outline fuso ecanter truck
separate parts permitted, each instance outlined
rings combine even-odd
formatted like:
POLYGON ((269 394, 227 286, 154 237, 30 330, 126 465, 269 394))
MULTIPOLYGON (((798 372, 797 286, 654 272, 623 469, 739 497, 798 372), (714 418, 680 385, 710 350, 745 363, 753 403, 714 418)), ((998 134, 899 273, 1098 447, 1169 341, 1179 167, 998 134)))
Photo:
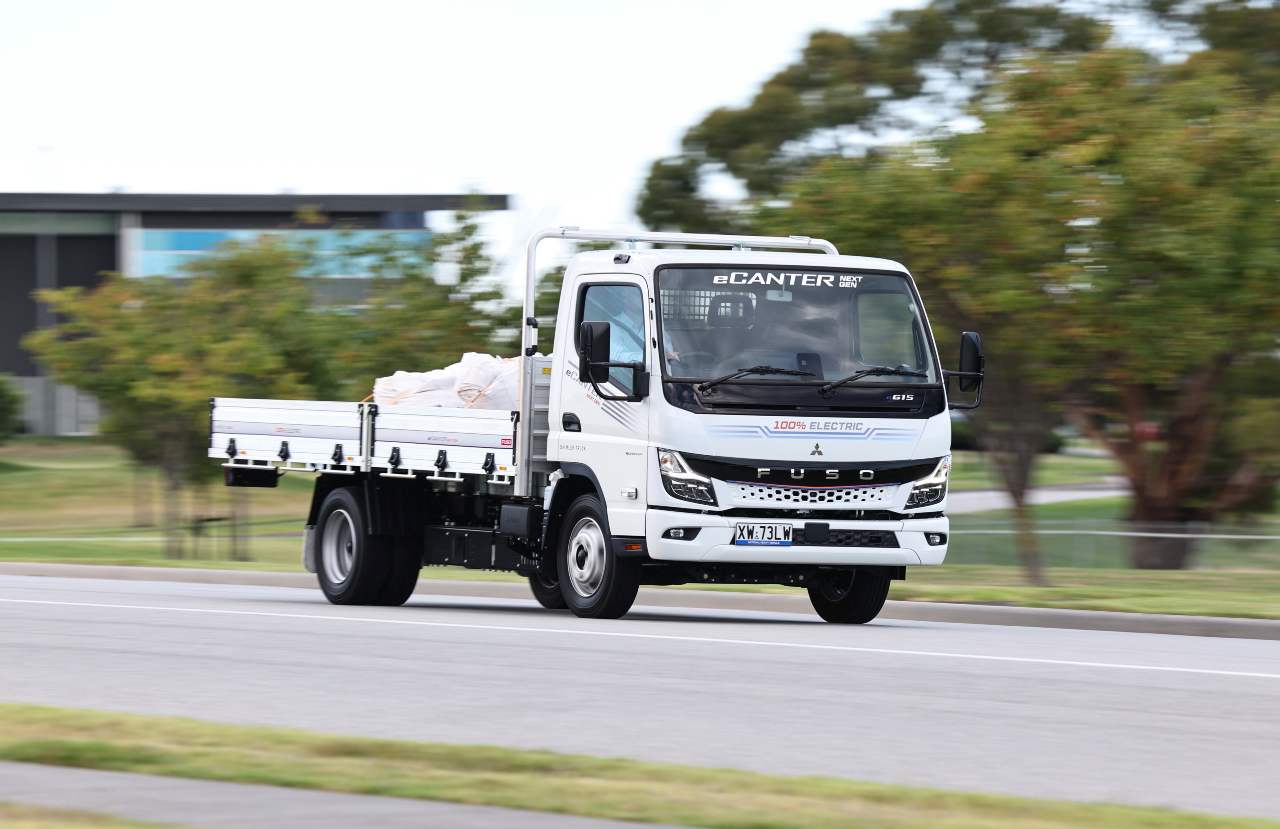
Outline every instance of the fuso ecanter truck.
POLYGON ((271 487, 288 471, 316 474, 304 537, 303 562, 334 604, 400 605, 411 595, 423 566, 448 565, 514 572, 527 578, 538 603, 583 617, 612 618, 626 614, 642 585, 775 583, 806 588, 817 613, 831 623, 866 623, 878 615, 892 580, 905 578, 908 565, 941 565, 948 549, 947 489, 950 466, 950 411, 980 404, 984 360, 977 333, 961 334, 958 371, 944 371, 914 279, 903 265, 890 260, 841 255, 830 242, 813 238, 587 231, 569 227, 541 231, 529 239, 521 355, 502 365, 516 369, 510 408, 219 398, 212 399, 210 457, 221 460, 228 486, 271 487), (537 245, 548 238, 618 242, 617 250, 577 253, 565 272, 550 357, 538 353, 539 323, 533 315, 537 245))

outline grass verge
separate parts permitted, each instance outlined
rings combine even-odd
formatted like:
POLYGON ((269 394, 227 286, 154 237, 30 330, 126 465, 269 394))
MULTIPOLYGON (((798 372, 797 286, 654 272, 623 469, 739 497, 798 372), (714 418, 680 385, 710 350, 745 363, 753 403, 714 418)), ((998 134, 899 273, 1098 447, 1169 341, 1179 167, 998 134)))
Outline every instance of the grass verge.
POLYGON ((1121 806, 1082 804, 951 792, 814 777, 791 777, 481 746, 463 746, 339 737, 272 728, 215 725, 191 720, 0 704, 0 758, 49 764, 496 806, 584 816, 702 827, 772 829, 866 826, 881 829, 988 827, 1034 827, 1038 829, 1085 826, 1182 828, 1187 827, 1280 827, 1279 823, 1121 806))
POLYGON ((133 822, 95 813, 32 806, 0 802, 0 825, 8 829, 161 829, 161 824, 133 822))

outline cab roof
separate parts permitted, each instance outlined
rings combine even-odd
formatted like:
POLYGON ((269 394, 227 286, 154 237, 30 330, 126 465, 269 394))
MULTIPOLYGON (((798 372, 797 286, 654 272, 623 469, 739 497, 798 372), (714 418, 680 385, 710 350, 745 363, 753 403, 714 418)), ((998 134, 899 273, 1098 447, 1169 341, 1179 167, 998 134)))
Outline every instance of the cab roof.
POLYGON ((604 272, 651 273, 659 266, 674 264, 717 265, 753 267, 791 267, 820 269, 831 268, 842 269, 892 271, 910 275, 906 267, 895 261, 883 258, 815 253, 775 251, 763 249, 744 250, 672 249, 629 249, 619 248, 605 251, 586 251, 575 254, 572 261, 578 268, 597 269, 604 272), (616 263, 614 258, 620 254, 631 257, 624 263, 616 263))

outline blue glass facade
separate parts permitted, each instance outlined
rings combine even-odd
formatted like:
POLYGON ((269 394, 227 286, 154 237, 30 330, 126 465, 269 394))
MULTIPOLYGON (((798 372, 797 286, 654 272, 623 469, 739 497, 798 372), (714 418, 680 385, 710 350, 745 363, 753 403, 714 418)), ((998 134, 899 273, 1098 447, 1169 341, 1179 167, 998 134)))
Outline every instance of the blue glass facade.
POLYGON ((360 278, 369 276, 372 255, 364 252, 369 245, 392 237, 400 247, 425 251, 430 242, 432 232, 423 229, 385 230, 286 229, 282 230, 188 229, 166 229, 144 228, 137 231, 136 276, 182 275, 184 265, 199 257, 213 253, 219 246, 233 242, 251 242, 262 235, 278 236, 313 251, 314 266, 309 276, 335 278, 360 278))

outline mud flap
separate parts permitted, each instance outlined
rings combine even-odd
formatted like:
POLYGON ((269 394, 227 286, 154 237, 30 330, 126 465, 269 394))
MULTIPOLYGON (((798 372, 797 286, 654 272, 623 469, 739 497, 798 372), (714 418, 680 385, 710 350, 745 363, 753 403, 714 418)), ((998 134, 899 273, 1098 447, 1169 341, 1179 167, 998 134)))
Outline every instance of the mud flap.
POLYGON ((307 525, 304 530, 303 540, 302 563, 307 572, 313 573, 317 572, 316 530, 314 525, 307 525))

